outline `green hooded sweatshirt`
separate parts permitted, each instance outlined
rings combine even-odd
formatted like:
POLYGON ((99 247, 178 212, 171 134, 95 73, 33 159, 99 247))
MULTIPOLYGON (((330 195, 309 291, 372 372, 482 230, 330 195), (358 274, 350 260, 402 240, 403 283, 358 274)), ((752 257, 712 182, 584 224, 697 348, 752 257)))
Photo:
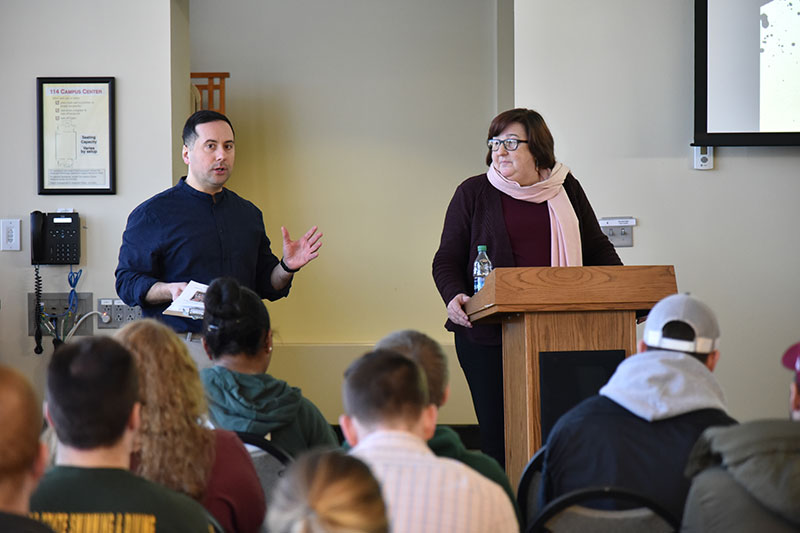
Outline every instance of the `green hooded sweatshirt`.
POLYGON ((262 435, 294 457, 311 448, 323 446, 335 447, 339 444, 334 432, 316 406, 302 396, 300 389, 290 385, 267 374, 245 374, 232 371, 220 366, 215 366, 201 370, 201 376, 205 389, 212 421, 216 426, 231 431, 262 435))

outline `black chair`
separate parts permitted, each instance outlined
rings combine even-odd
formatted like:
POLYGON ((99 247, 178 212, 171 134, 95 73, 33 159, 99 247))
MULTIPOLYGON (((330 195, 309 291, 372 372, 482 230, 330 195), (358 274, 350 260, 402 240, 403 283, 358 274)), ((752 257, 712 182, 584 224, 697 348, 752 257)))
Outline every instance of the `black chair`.
MULTIPOLYGON (((288 466, 293 460, 289 454, 279 447, 260 435, 242 432, 235 432, 240 440, 246 444, 257 447, 258 451, 250 451, 250 455, 264 493, 265 499, 268 505, 273 489, 284 475, 288 466)), ((267 531, 265 522, 261 529, 262 533, 267 531)))
POLYGON ((537 450, 524 469, 520 478, 517 491, 517 505, 520 512, 521 524, 523 529, 527 526, 535 519, 538 514, 538 498, 542 475, 546 445, 537 450))
POLYGON ((674 532, 679 530, 680 522, 659 504, 642 495, 617 487, 605 486, 577 490, 564 495, 550 502, 542 511, 534 523, 527 529, 527 533, 550 532, 576 532, 591 531, 597 533, 620 533, 644 531, 648 533, 674 532), (635 507, 622 510, 610 510, 589 508, 581 504, 599 501, 612 501, 627 507, 635 507))
POLYGON ((257 434, 236 431, 238 432, 235 432, 241 441, 246 444, 257 447, 273 456, 284 465, 290 464, 293 460, 293 459, 284 449, 262 436, 257 434))

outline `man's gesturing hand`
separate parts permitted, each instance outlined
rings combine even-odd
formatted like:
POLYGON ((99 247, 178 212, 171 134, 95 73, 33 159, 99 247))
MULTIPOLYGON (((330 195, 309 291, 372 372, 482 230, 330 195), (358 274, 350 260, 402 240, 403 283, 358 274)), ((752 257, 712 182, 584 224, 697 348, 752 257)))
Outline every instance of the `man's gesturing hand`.
POLYGON ((317 231, 318 227, 314 226, 305 233, 305 235, 296 241, 292 241, 286 228, 282 226, 281 229, 283 240, 283 259, 286 266, 293 270, 299 269, 318 256, 318 251, 322 244, 321 239, 323 233, 317 231))

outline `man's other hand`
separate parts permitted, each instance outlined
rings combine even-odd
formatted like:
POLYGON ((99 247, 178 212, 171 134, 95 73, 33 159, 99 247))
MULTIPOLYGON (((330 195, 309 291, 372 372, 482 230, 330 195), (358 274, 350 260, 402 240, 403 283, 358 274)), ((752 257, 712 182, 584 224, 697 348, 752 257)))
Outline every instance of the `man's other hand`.
POLYGON ((148 304, 156 304, 174 301, 183 291, 187 287, 187 282, 174 282, 170 283, 162 282, 157 282, 151 286, 146 295, 145 299, 148 304))

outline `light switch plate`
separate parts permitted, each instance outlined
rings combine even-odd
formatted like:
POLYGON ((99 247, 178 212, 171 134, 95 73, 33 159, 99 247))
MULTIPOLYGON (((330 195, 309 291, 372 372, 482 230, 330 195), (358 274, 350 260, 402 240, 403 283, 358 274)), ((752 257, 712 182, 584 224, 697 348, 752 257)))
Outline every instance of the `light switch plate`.
POLYGON ((0 250, 7 251, 20 251, 20 219, 2 219, 0 222, 0 250))
POLYGON ((633 228, 636 224, 636 219, 632 217, 608 217, 599 219, 599 223, 603 232, 609 239, 612 245, 616 247, 633 247, 633 228))

